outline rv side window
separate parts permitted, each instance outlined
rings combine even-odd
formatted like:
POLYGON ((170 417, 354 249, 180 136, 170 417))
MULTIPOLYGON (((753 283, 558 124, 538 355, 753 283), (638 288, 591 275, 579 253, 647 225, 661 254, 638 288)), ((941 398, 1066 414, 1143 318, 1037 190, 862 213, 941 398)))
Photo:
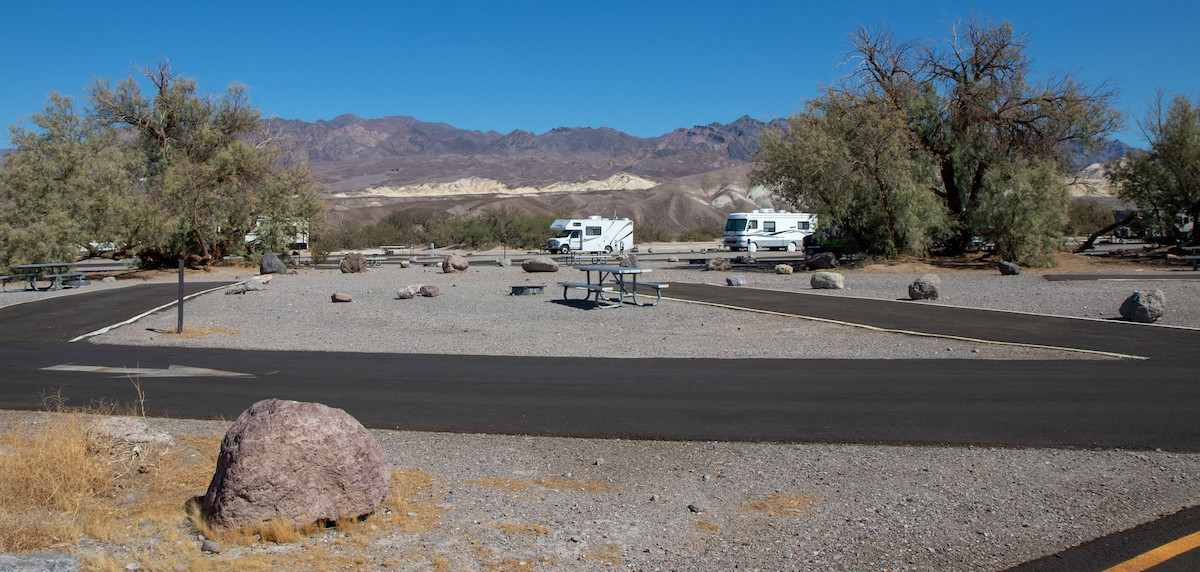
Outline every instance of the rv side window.
POLYGON ((581 234, 582 233, 578 230, 573 230, 572 229, 570 238, 580 238, 581 234))
POLYGON ((757 230, 758 228, 758 221, 756 220, 750 220, 748 225, 748 229, 751 230, 757 230))
POLYGON ((601 227, 597 226, 589 226, 585 227, 587 236, 599 236, 602 234, 601 227))
POLYGON ((747 219, 729 219, 726 224, 725 231, 740 232, 746 230, 747 223, 747 219))
POLYGON ((776 231, 775 221, 763 221, 763 228, 764 232, 772 233, 776 231))
POLYGON ((801 230, 808 230, 810 225, 809 221, 802 221, 798 223, 797 228, 801 230))

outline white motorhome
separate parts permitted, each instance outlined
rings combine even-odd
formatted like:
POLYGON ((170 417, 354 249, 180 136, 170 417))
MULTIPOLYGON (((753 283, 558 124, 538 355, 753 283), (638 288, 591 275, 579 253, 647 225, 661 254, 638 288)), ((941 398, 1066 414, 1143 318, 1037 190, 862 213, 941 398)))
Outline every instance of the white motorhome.
POLYGON ((746 250, 752 252, 761 249, 780 249, 788 251, 802 250, 805 245, 805 239, 815 232, 817 224, 817 216, 809 213, 794 213, 769 209, 757 209, 750 212, 734 213, 728 215, 724 233, 724 245, 732 250, 746 250))
POLYGON ((572 252, 603 253, 623 252, 631 250, 633 246, 633 222, 629 219, 606 219, 599 216, 591 216, 585 219, 561 219, 553 221, 550 230, 558 231, 555 237, 548 239, 546 246, 547 250, 553 253, 564 254, 572 252))

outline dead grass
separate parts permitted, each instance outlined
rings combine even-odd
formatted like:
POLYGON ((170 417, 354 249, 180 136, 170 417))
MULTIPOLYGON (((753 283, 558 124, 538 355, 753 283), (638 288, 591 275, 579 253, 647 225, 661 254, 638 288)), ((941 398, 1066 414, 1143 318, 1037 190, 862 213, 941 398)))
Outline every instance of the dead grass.
POLYGON ((591 493, 618 492, 622 489, 611 483, 603 481, 594 481, 574 480, 563 478, 539 479, 522 481, 514 479, 492 477, 490 478, 469 480, 465 483, 479 485, 492 488, 515 492, 524 490, 535 486, 549 489, 564 490, 577 490, 591 493))
POLYGON ((780 492, 776 492, 763 499, 743 505, 742 509, 748 512, 765 513, 772 516, 803 516, 811 513, 811 507, 819 500, 814 496, 798 496, 780 492))
POLYGON ((223 334, 221 335, 235 336, 241 333, 236 330, 214 326, 197 326, 185 324, 182 332, 180 333, 169 331, 164 334, 168 337, 180 339, 192 339, 210 335, 223 334))

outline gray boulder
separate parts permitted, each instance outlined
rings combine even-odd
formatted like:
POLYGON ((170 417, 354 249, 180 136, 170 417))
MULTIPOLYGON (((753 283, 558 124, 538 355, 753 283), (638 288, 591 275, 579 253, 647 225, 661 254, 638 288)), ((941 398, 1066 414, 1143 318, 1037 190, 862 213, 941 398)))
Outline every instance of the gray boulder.
POLYGON ((805 268, 809 270, 818 270, 831 269, 837 267, 837 256, 830 252, 823 252, 812 255, 806 258, 805 268))
POLYGON ((1144 290, 1136 291, 1123 302, 1119 309, 1121 316, 1130 321, 1146 323, 1153 323, 1162 317, 1165 312, 1165 296, 1161 290, 1156 289, 1148 291, 1144 290))
POLYGON ((444 273, 460 273, 464 272, 468 269, 469 265, 468 261, 462 256, 456 253, 452 253, 444 258, 441 266, 444 273))
POLYGON ((636 254, 629 253, 620 256, 619 262, 619 266, 623 267, 632 268, 639 268, 639 262, 636 254))
POLYGON ((440 290, 437 286, 433 285, 422 285, 419 290, 420 295, 426 297, 436 297, 440 295, 440 290))
POLYGON ((273 253, 266 253, 263 257, 260 263, 260 274, 287 274, 287 267, 277 255, 273 253))
POLYGON ((511 266, 511 260, 506 258, 501 258, 496 260, 498 267, 506 268, 511 266))
POLYGON ((351 302, 352 298, 349 294, 345 293, 338 292, 331 295, 331 301, 336 303, 351 302))
POLYGON ((910 299, 915 300, 935 300, 939 298, 940 278, 934 274, 927 274, 919 277, 909 286, 908 291, 910 299))
POLYGON ((732 286, 743 286, 747 284, 746 280, 744 275, 738 275, 731 276, 726 278, 727 285, 732 286))
POLYGON ((810 284, 813 289, 844 289, 844 276, 838 273, 821 271, 813 274, 810 280, 810 284))
POLYGON ((223 439, 214 476, 201 502, 202 513, 209 523, 220 529, 251 527, 274 521, 294 526, 303 526, 319 521, 358 518, 376 510, 387 495, 391 476, 391 467, 380 445, 360 423, 344 411, 320 404, 268 399, 254 404, 239 416, 223 439))
POLYGON ((355 252, 349 253, 339 262, 339 268, 342 273, 359 273, 364 272, 368 269, 364 255, 360 253, 355 252))
POLYGON ((257 280, 252 280, 247 281, 243 286, 244 286, 245 291, 262 291, 266 290, 266 286, 264 282, 257 280))
POLYGON ((537 257, 523 261, 521 267, 526 272, 556 272, 560 269, 558 263, 553 259, 549 257, 537 257))
POLYGON ((998 264, 998 268, 1001 275, 1020 275, 1020 269, 1017 264, 1005 261, 1000 261, 998 264))
POLYGON ((705 270, 710 271, 727 271, 732 269, 732 264, 729 259, 719 258, 712 258, 707 261, 705 265, 705 270))

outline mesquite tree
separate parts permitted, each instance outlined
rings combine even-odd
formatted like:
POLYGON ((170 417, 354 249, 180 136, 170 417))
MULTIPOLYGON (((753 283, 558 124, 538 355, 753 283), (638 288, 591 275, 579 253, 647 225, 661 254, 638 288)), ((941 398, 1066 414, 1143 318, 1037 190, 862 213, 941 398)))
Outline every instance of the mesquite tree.
POLYGON ((773 164, 790 156, 776 148, 786 138, 777 133, 765 137, 756 181, 776 185, 782 195, 818 212, 821 207, 811 203, 817 180, 828 187, 820 192, 851 194, 862 191, 858 178, 828 177, 852 164, 856 173, 879 172, 874 199, 858 199, 859 209, 831 219, 843 230, 853 228, 862 218, 904 220, 884 212, 889 204, 885 189, 921 188, 919 229, 906 224, 903 237, 892 230, 887 245, 861 244, 869 250, 919 252, 924 245, 936 244, 949 253, 961 253, 976 236, 994 239, 1002 257, 1033 262, 1041 261, 1057 245, 1068 202, 1066 188, 1055 174, 1062 170, 1070 142, 1091 145, 1120 125, 1120 116, 1110 105, 1116 94, 1105 84, 1089 89, 1070 76, 1052 76, 1036 81, 1024 37, 1015 35, 1011 25, 974 22, 950 27, 947 39, 897 41, 889 31, 860 28, 851 34, 849 61, 853 71, 801 114, 827 123, 831 107, 850 109, 836 120, 858 121, 865 129, 878 131, 886 126, 866 123, 854 116, 886 118, 887 132, 879 135, 892 149, 881 158, 894 166, 909 162, 908 168, 877 168, 886 164, 866 146, 856 142, 863 134, 847 129, 840 142, 848 152, 836 153, 832 163, 820 161, 803 169, 826 171, 818 180, 811 175, 777 178, 782 169, 773 164), (938 215, 925 213, 925 198, 937 202, 938 215))

